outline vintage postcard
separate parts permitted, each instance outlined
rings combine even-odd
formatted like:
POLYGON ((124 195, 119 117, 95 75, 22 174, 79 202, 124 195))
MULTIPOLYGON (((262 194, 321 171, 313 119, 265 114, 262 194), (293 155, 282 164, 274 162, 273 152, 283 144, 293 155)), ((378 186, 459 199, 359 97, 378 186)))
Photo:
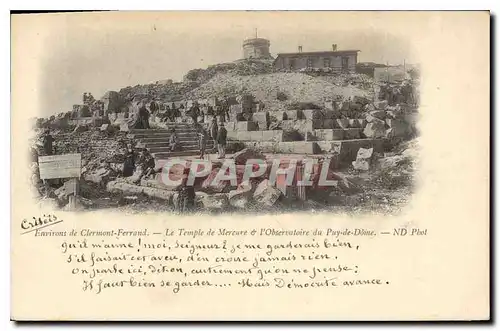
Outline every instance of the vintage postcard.
POLYGON ((489 168, 490 156, 490 12, 314 12, 160 12, 12 14, 12 123, 11 316, 12 320, 84 321, 275 320, 389 321, 489 320, 490 316, 489 168))

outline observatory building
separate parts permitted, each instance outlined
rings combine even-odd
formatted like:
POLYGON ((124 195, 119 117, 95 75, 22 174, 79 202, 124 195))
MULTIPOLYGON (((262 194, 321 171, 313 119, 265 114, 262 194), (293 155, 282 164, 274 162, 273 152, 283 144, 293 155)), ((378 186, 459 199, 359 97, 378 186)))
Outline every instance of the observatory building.
POLYGON ((243 59, 272 59, 270 52, 270 41, 266 39, 262 38, 258 38, 256 34, 256 37, 254 38, 244 40, 243 45, 243 59))

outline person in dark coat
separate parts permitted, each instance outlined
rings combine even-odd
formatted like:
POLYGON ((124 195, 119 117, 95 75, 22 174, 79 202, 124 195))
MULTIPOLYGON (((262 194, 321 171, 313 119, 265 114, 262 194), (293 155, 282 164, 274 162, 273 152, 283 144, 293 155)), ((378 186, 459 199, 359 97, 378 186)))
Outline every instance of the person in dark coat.
POLYGON ((156 103, 154 99, 153 102, 152 100, 149 106, 151 114, 155 115, 159 109, 159 107, 157 103, 156 103))
POLYGON ((186 168, 183 174, 183 178, 182 183, 178 190, 179 192, 175 206, 176 210, 180 213, 188 213, 194 210, 195 206, 195 200, 196 196, 194 188, 194 185, 187 185, 187 181, 189 173, 189 168, 186 168))
POLYGON ((142 105, 139 110, 139 118, 140 126, 144 129, 150 129, 149 122, 149 118, 150 114, 146 107, 143 105, 142 105))
POLYGON ((189 114, 192 119, 194 124, 196 125, 197 124, 197 120, 200 112, 200 109, 196 101, 190 109, 189 114))
POLYGON ((169 143, 170 151, 173 151, 171 152, 178 150, 180 146, 179 145, 179 139, 175 131, 175 128, 172 128, 171 131, 171 135, 169 139, 169 143))
POLYGON ((199 143, 200 155, 200 159, 203 159, 206 147, 207 140, 208 138, 208 134, 204 128, 203 127, 203 126, 198 124, 197 127, 197 131, 199 143))
POLYGON ((135 153, 132 148, 130 144, 127 149, 127 151, 125 155, 125 160, 123 166, 123 175, 124 177, 128 177, 132 176, 134 172, 136 167, 135 164, 135 157, 136 159, 135 153))
POLYGON ((216 141, 218 132, 218 126, 216 117, 213 117, 210 125, 209 132, 210 130, 210 135, 214 142, 214 149, 215 149, 217 145, 216 141))
POLYGON ((218 131, 217 138, 216 143, 217 141, 218 154, 218 159, 225 158, 225 154, 227 141, 227 131, 225 128, 223 123, 221 123, 221 124, 218 131))
POLYGON ((50 130, 47 129, 43 137, 43 144, 44 154, 47 155, 53 155, 53 145, 54 139, 50 134, 50 130))

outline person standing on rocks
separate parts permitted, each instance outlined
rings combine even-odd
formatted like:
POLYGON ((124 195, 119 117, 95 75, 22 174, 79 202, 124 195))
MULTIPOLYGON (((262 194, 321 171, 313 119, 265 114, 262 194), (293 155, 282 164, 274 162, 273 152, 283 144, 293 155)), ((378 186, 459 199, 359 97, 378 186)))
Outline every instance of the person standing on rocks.
POLYGON ((139 121, 141 128, 146 129, 150 129, 149 122, 149 118, 150 114, 148 110, 146 108, 144 104, 140 107, 139 112, 139 121))
POLYGON ((135 170, 135 153, 131 145, 127 145, 127 151, 125 155, 125 158, 123 166, 123 177, 128 177, 132 176, 135 170))
POLYGON ((53 155, 53 145, 54 139, 51 134, 50 136, 50 131, 51 130, 47 129, 44 134, 43 139, 43 144, 44 154, 47 155, 53 155))
POLYGON ((214 142, 214 150, 217 146, 217 141, 216 143, 218 131, 217 118, 215 117, 213 117, 211 121, 209 131, 210 129, 210 134, 214 142))
POLYGON ((169 144, 170 150, 171 152, 175 151, 179 149, 179 140, 174 128, 172 128, 171 133, 171 135, 169 139, 169 144))
POLYGON ((203 127, 202 125, 197 125, 197 132, 199 139, 200 159, 204 159, 204 154, 205 152, 208 135, 206 131, 203 127))
POLYGON ((197 123, 197 119, 199 115, 200 111, 200 109, 197 102, 195 102, 191 108, 190 107, 189 114, 192 119, 194 124, 196 125, 197 123))
POLYGON ((153 99, 150 104, 149 106, 151 114, 153 115, 157 115, 156 114, 159 109, 159 107, 155 100, 153 99))
POLYGON ((194 184, 192 185, 187 185, 187 181, 189 173, 189 168, 186 168, 183 175, 182 183, 178 190, 179 191, 177 199, 175 206, 176 210, 180 213, 187 213, 193 211, 195 206, 195 202, 196 196, 194 188, 194 184))
POLYGON ((226 145, 227 141, 227 131, 225 128, 223 123, 222 122, 218 131, 217 137, 218 157, 220 159, 225 158, 226 145))

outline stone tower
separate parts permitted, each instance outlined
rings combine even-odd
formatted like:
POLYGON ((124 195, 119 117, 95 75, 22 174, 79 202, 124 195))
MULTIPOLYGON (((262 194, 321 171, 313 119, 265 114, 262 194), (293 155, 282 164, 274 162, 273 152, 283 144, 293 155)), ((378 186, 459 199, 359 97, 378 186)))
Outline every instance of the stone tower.
POLYGON ((248 39, 244 40, 243 45, 243 55, 244 59, 271 59, 270 50, 270 41, 266 39, 257 37, 257 31, 255 37, 255 38, 248 39))

